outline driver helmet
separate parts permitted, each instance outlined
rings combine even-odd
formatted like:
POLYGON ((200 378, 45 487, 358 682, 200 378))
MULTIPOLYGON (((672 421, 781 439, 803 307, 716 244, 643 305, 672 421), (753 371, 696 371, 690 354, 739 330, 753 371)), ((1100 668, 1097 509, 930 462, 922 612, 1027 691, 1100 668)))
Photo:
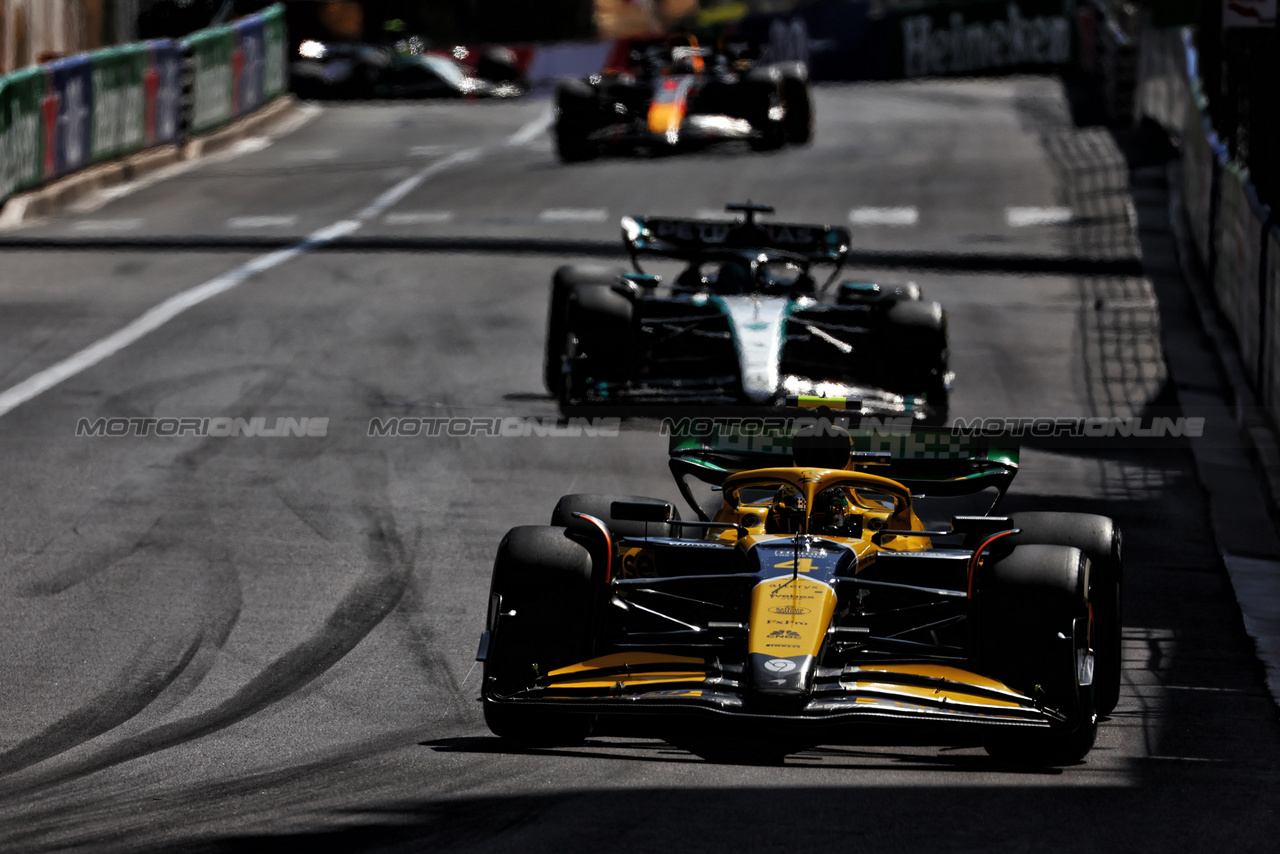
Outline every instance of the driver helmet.
POLYGON ((839 535, 846 531, 847 518, 852 508, 851 502, 841 488, 833 487, 824 490, 815 497, 811 520, 811 532, 817 534, 839 535))
POLYGON ((796 488, 789 485, 783 485, 775 492, 768 515, 767 532, 777 534, 796 534, 802 532, 806 510, 806 503, 804 497, 796 488))
POLYGON ((734 295, 748 293, 752 290, 751 285, 751 274, 745 265, 736 261, 729 261, 722 264, 717 273, 715 288, 716 293, 723 295, 734 295))

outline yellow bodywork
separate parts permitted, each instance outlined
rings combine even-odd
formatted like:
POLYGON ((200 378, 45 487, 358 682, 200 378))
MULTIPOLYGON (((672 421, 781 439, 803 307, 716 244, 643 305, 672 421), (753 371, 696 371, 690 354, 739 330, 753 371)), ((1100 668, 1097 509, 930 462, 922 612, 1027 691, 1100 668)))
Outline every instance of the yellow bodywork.
POLYGON ((753 589, 748 652, 778 657, 817 655, 826 635, 836 603, 835 591, 830 585, 800 576, 795 578, 788 576, 764 581, 753 589))

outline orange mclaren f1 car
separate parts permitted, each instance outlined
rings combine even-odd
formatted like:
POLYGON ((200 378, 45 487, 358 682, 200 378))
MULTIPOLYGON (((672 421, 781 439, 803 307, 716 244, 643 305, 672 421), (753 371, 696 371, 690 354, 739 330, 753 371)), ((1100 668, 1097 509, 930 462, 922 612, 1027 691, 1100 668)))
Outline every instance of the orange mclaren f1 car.
POLYGON ((683 521, 672 504, 659 499, 581 494, 562 497, 548 526, 514 527, 499 544, 479 659, 484 662, 482 700, 486 722, 497 736, 527 745, 581 742, 599 724, 616 733, 652 714, 677 727, 705 725, 788 744, 861 743, 876 723, 917 727, 913 743, 931 726, 940 745, 970 738, 999 758, 1043 764, 1074 764, 1092 748, 1099 720, 1117 705, 1120 675, 1121 535, 1109 518, 1071 513, 993 514, 1018 469, 1018 449, 1011 442, 948 433, 860 434, 814 428, 814 419, 792 419, 783 431, 714 429, 673 434, 670 467, 698 519, 683 521), (925 525, 916 511, 917 497, 978 495, 988 489, 997 495, 985 515, 954 516, 948 525, 925 525), (720 505, 713 510, 696 500, 691 479, 711 485, 720 505))

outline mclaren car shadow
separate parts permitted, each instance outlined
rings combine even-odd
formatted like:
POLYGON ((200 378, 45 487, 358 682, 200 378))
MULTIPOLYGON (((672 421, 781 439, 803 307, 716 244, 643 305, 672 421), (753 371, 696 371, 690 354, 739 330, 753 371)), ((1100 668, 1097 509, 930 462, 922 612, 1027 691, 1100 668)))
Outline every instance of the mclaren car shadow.
POLYGON ((1024 774, 1040 777, 1062 775, 1063 769, 1010 764, 973 751, 979 746, 975 743, 936 748, 936 754, 924 754, 902 750, 904 738, 884 740, 882 750, 880 739, 868 739, 860 745, 826 745, 771 749, 771 745, 689 739, 674 736, 637 739, 606 736, 590 738, 579 747, 520 747, 493 736, 444 738, 419 743, 437 752, 541 756, 554 756, 627 762, 748 766, 853 770, 916 770, 924 772, 958 772, 967 774, 983 771, 1024 774))

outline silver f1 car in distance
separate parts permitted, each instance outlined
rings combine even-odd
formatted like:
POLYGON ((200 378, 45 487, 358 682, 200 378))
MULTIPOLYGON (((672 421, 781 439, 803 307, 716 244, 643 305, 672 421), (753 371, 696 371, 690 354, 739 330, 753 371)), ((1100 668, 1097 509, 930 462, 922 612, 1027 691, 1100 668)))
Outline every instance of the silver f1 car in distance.
POLYGON ((760 222, 757 217, 774 209, 748 203, 725 206, 744 218, 726 221, 623 217, 623 237, 635 271, 597 265, 564 265, 553 274, 543 379, 565 411, 598 404, 716 405, 777 406, 789 393, 861 398, 865 413, 886 417, 908 417, 918 423, 941 424, 947 419, 950 383, 946 317, 940 303, 923 300, 915 284, 885 287, 873 283, 849 281, 833 284, 849 248, 850 234, 844 227, 760 222), (668 284, 640 268, 640 256, 654 256, 682 261, 685 268, 668 284), (817 274, 824 267, 831 271, 820 284, 817 274))

